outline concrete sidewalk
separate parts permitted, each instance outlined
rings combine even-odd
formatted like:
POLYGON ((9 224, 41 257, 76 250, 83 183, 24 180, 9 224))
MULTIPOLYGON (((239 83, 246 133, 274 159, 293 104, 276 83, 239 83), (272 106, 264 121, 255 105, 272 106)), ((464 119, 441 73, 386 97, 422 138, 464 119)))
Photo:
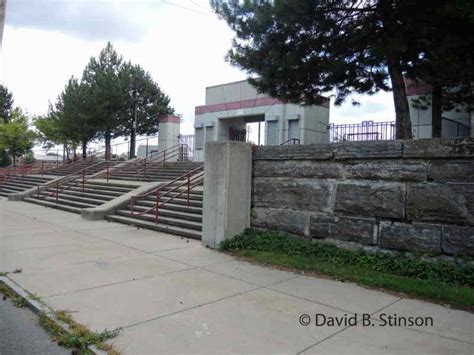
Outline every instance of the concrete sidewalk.
POLYGON ((12 280, 54 308, 71 310, 76 320, 97 331, 123 327, 123 331, 113 342, 124 354, 191 353, 214 354, 235 353, 336 354, 474 354, 474 315, 428 303, 396 297, 385 293, 365 289, 352 284, 303 276, 298 274, 256 266, 202 247, 201 242, 103 221, 84 221, 77 215, 22 202, 9 202, 3 199, 0 203, 0 271, 11 271, 20 267, 23 272, 9 275, 12 280), (388 315, 399 317, 432 317, 434 325, 415 327, 382 326, 388 315), (347 320, 355 314, 359 317, 357 326, 327 324, 317 327, 314 321, 336 317, 347 320), (362 314, 371 314, 371 323, 363 327, 361 320, 362 314))

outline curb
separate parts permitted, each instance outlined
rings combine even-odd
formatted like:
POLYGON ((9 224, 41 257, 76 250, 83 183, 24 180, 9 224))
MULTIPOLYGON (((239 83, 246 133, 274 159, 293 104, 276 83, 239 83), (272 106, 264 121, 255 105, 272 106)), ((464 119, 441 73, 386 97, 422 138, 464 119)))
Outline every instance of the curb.
MULTIPOLYGON (((56 323, 65 331, 69 333, 70 329, 68 325, 56 318, 54 312, 48 307, 35 299, 33 299, 27 291, 17 284, 5 276, 0 276, 0 283, 2 283, 13 291, 13 292, 26 301, 27 307, 37 315, 42 312, 49 318, 56 323)), ((103 351, 99 349, 96 346, 92 345, 87 347, 93 354, 100 355, 107 355, 107 352, 103 351)))

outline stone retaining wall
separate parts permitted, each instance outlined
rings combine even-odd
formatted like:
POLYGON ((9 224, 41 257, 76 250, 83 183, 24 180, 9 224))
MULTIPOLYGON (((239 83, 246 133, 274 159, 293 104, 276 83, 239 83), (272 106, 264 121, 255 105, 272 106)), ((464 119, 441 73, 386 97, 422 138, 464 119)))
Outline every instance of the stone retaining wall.
POLYGON ((330 240, 344 244, 351 242, 371 248, 402 251, 427 252, 437 254, 474 256, 474 140, 444 139, 428 140, 355 142, 324 145, 269 146, 256 148, 253 155, 252 202, 252 227, 274 229, 310 238, 330 240))

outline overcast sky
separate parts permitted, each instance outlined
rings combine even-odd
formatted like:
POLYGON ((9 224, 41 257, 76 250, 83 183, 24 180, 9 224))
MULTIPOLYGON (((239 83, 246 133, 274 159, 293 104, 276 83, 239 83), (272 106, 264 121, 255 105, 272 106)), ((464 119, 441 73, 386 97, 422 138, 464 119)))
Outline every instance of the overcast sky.
MULTIPOLYGON (((13 92, 16 105, 23 107, 31 114, 44 114, 47 110, 49 101, 54 101, 71 75, 79 76, 92 55, 96 57, 109 40, 124 58, 140 65, 148 71, 170 97, 176 112, 183 115, 184 121, 182 129, 183 133, 192 133, 192 125, 194 118, 194 107, 204 103, 205 87, 222 83, 245 79, 247 75, 225 61, 224 57, 231 44, 233 35, 227 25, 213 14, 206 0, 7 0, 6 21, 3 37, 1 81, 13 92)), ((391 93, 380 93, 373 97, 356 97, 363 105, 354 108, 349 101, 341 107, 331 106, 331 123, 354 123, 366 120, 384 121, 395 120, 391 93)))

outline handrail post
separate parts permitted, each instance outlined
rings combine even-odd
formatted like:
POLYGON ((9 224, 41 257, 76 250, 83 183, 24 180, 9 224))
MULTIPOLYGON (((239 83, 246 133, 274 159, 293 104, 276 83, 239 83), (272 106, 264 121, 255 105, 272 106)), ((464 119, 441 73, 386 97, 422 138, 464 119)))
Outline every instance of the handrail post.
POLYGON ((132 196, 130 204, 131 204, 131 214, 133 217, 134 213, 134 206, 135 196, 132 196))
POLYGON ((187 181, 187 207, 189 207, 190 193, 190 177, 188 174, 187 181))
POLYGON ((56 181, 56 204, 58 201, 59 185, 59 181, 60 180, 56 181))
POLYGON ((147 162, 147 158, 145 158, 144 165, 144 178, 146 178, 146 174, 147 162))
POLYGON ((166 157, 166 150, 164 150, 163 153, 164 157, 163 155, 163 167, 165 165, 166 157))
POLYGON ((83 169, 82 174, 82 192, 84 192, 85 176, 85 169, 83 169))
POLYGON ((159 203, 160 189, 157 189, 156 192, 156 198, 155 215, 155 223, 158 223, 159 217, 159 203))
POLYGON ((109 180, 109 165, 107 162, 107 183, 109 180))

